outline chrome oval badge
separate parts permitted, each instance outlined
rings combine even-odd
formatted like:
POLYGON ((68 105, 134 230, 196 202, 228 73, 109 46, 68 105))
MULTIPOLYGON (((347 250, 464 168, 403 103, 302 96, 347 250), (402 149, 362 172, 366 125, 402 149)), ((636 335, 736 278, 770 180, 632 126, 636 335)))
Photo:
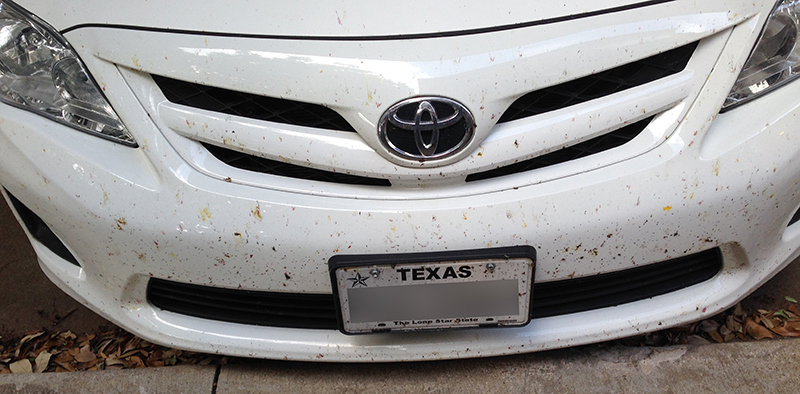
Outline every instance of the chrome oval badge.
POLYGON ((454 155, 466 147, 474 135, 475 127, 474 117, 466 107, 457 101, 448 98, 431 96, 406 99, 392 106, 381 116, 378 126, 378 134, 385 147, 392 153, 401 158, 419 161, 425 161, 441 159, 454 155))

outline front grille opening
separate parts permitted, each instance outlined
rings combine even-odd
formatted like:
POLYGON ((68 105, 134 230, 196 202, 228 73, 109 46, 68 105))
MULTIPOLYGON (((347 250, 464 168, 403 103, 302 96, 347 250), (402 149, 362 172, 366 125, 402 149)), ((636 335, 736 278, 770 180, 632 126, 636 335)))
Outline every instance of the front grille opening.
POLYGON ((498 123, 508 122, 564 108, 616 93, 660 79, 681 72, 686 66, 697 46, 697 41, 690 44, 637 61, 575 80, 532 92, 528 93, 514 101, 499 119, 498 123))
POLYGON ((308 180, 342 184, 391 187, 391 182, 386 179, 374 178, 328 171, 311 168, 263 158, 228 149, 208 144, 202 144, 214 157, 230 166, 249 171, 294 178, 308 180))
POLYGON ((589 156, 621 146, 639 135, 647 126, 654 117, 650 117, 614 131, 565 148, 561 149, 530 159, 487 171, 471 174, 466 177, 466 182, 478 181, 537 169, 574 160, 589 156))
POLYGON ((263 326, 315 329, 329 329, 338 327, 332 295, 327 294, 298 294, 225 289, 175 282, 152 278, 149 283, 147 291, 148 301, 153 305, 164 310, 207 319, 263 326))
POLYGON ((33 237, 58 256, 63 259, 76 266, 81 267, 77 260, 67 248, 45 223, 42 219, 29 209, 19 200, 6 190, 6 192, 12 203, 12 207, 18 214, 24 224, 33 237))
MULTIPOLYGON (((641 300, 665 294, 709 280, 719 273, 722 267, 722 253, 718 247, 703 252, 631 269, 581 278, 534 284, 532 300, 532 317, 540 318, 605 308, 641 300)), ((217 288, 151 278, 147 291, 147 299, 153 305, 164 310, 207 319, 254 325, 295 328, 328 329, 338 329, 334 295, 328 294, 293 294, 217 288)))
POLYGON ((711 279, 721 271, 723 262, 721 249, 715 248, 695 254, 626 270, 587 277, 534 284, 532 317, 537 318, 561 315, 620 305, 669 293, 711 279))
POLYGON ((352 126, 334 110, 320 105, 275 98, 240 92, 193 83, 152 75, 153 79, 169 101, 175 103, 201 109, 266 121, 316 128, 355 132, 352 126))

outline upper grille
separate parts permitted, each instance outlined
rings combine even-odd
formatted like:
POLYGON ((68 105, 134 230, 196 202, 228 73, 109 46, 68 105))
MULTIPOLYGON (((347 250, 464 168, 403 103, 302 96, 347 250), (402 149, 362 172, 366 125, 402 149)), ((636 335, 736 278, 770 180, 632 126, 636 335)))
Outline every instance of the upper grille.
MULTIPOLYGON (((695 42, 672 50, 575 80, 529 93, 517 99, 500 118, 498 122, 507 122, 567 107, 616 93, 678 73, 686 67, 698 44, 695 42)), ((336 112, 324 106, 262 96, 185 82, 154 75, 154 80, 168 100, 178 104, 245 117, 300 126, 335 130, 354 131, 351 125, 336 112)), ((634 138, 644 129, 652 118, 649 118, 572 146, 553 151, 547 154, 503 167, 468 175, 465 180, 470 182, 528 171, 581 158, 620 146, 634 138)), ((335 183, 382 186, 392 186, 388 180, 314 169, 262 158, 227 149, 206 145, 210 153, 228 165, 242 169, 295 178, 335 183)))
MULTIPOLYGON (((511 121, 563 108, 629 89, 683 71, 697 46, 696 42, 666 52, 585 77, 526 94, 515 101, 499 119, 499 123, 511 121)), ((152 75, 154 80, 170 102, 202 109, 267 121, 317 128, 346 131, 354 131, 353 127, 335 111, 325 106, 234 91, 152 75)))
POLYGON ((585 77, 526 94, 515 101, 511 105, 500 118, 498 123, 508 122, 571 106, 618 92, 654 81, 679 72, 685 68, 697 45, 696 42, 666 52, 585 77))
POLYGON ((171 79, 155 75, 151 76, 169 101, 174 103, 216 112, 256 119, 280 123, 317 128, 344 131, 354 131, 351 125, 335 111, 325 106, 240 92, 171 79))
POLYGON ((588 156, 623 145, 637 136, 644 130, 654 117, 650 117, 619 129, 571 146, 561 149, 530 159, 483 172, 471 174, 466 177, 466 182, 476 181, 528 171, 574 160, 588 156))
MULTIPOLYGON (((540 318, 603 308, 645 299, 675 291, 707 280, 715 276, 722 267, 722 254, 718 247, 691 255, 621 271, 581 278, 534 284, 532 299, 532 317, 540 318)), ((154 278, 149 283, 147 294, 148 301, 156 307, 173 312, 209 319, 248 324, 280 327, 326 329, 337 329, 337 321, 334 296, 330 294, 294 294, 227 289, 181 283, 154 278)))

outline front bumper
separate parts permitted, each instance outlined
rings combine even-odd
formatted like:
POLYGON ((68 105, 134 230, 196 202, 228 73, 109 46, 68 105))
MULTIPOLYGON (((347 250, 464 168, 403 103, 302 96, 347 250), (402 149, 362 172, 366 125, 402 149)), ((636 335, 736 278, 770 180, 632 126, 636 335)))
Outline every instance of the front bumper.
MULTIPOLYGON (((368 199, 366 188, 355 197, 330 193, 304 193, 221 179, 189 164, 136 97, 136 89, 125 83, 138 77, 131 70, 89 63, 103 69, 97 81, 115 95, 109 98, 138 137, 141 149, 130 149, 88 136, 13 107, 0 107, 0 184, 46 222, 78 260, 80 268, 62 259, 32 237, 43 271, 64 290, 113 322, 153 342, 201 351, 256 357, 337 361, 386 361, 458 358, 509 354, 589 343, 650 331, 699 319, 731 306, 798 256, 800 227, 788 223, 800 204, 800 168, 796 165, 800 84, 794 83, 727 113, 715 116, 736 75, 736 68, 715 67, 674 131, 645 153, 593 169, 540 182, 528 180, 520 187, 505 187, 507 180, 485 181, 464 194, 420 193, 418 198, 398 198, 387 194, 368 199), (419 333, 346 336, 337 331, 250 326, 195 318, 154 308, 145 299, 150 277, 226 288, 302 293, 331 293, 327 262, 332 255, 464 250, 529 244, 537 249, 536 281, 543 282, 589 276, 667 260, 716 247, 722 248, 724 269, 712 279, 675 292, 614 307, 534 320, 526 327, 419 333)), ((745 23, 717 40, 729 42, 715 64, 742 63, 742 49, 750 44, 757 24, 745 23)))

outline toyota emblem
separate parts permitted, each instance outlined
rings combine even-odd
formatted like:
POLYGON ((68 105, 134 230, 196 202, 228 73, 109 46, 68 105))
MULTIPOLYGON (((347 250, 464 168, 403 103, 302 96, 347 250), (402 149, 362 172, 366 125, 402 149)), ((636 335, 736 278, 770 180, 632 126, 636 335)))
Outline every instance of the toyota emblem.
POLYGON ((378 125, 378 134, 385 147, 392 153, 401 158, 419 161, 425 161, 441 159, 454 155, 468 145, 474 134, 475 126, 474 118, 468 109, 457 101, 442 97, 428 96, 406 99, 390 107, 382 116, 378 125))

